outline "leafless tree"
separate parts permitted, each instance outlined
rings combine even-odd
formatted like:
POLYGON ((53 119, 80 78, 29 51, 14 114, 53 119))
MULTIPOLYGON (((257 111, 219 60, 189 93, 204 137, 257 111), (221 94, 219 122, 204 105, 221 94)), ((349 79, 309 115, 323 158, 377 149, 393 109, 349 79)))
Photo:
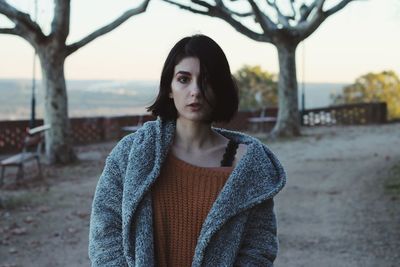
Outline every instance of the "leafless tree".
POLYGON ((351 2, 356 0, 339 0, 327 7, 326 0, 301 1, 293 0, 282 1, 268 0, 162 0, 180 8, 194 13, 219 18, 227 22, 239 32, 256 41, 270 43, 277 47, 279 62, 279 80, 278 84, 279 96, 279 109, 277 122, 271 134, 272 137, 283 136, 296 136, 300 135, 300 113, 298 109, 298 100, 296 70, 295 54, 298 44, 309 36, 330 16, 341 10, 351 2), (257 31, 254 26, 258 27, 257 31))
POLYGON ((48 35, 44 34, 40 26, 33 20, 29 14, 20 11, 8 3, 4 0, 0 0, 0 14, 5 16, 14 23, 14 26, 9 28, 0 28, 0 33, 18 36, 24 39, 30 43, 36 52, 40 61, 42 72, 42 78, 45 89, 45 114, 44 119, 45 123, 50 125, 51 129, 46 134, 46 153, 50 163, 57 163, 66 164, 76 160, 76 156, 73 150, 68 115, 68 106, 66 86, 64 72, 64 62, 67 57, 82 47, 99 37, 113 30, 133 16, 145 12, 150 0, 143 0, 139 6, 129 10, 107 25, 100 28, 78 41, 70 44, 66 44, 66 40, 69 34, 70 20, 70 0, 54 0, 54 15, 51 26, 51 30, 48 35))

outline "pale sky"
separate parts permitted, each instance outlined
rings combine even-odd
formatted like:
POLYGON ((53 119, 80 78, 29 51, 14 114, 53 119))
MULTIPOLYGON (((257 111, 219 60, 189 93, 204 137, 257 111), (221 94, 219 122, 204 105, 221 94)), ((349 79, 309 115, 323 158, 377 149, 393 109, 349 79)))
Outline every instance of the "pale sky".
MULTIPOLYGON (((273 45, 254 41, 233 29, 228 23, 216 18, 193 14, 157 0, 153 0, 145 13, 133 17, 115 30, 93 41, 67 58, 65 69, 66 79, 154 80, 158 81, 163 63, 169 51, 178 40, 188 35, 203 33, 214 39, 225 51, 233 73, 245 64, 252 65, 260 65, 264 69, 274 73, 278 73, 278 62, 276 49, 273 45)), ((298 81, 302 82, 303 72, 303 53, 305 50, 304 75, 306 82, 353 82, 358 76, 371 72, 377 72, 385 70, 393 70, 400 76, 400 0, 368 0, 351 2, 345 9, 330 17, 305 42, 305 48, 301 44, 297 50, 297 65, 298 81)), ((138 5, 141 1, 129 0, 108 1, 104 0, 72 0, 71 25, 69 43, 76 41, 119 16, 124 10, 138 5)), ((32 78, 33 50, 27 42, 21 38, 9 35, 0 34, 0 79, 11 78, 32 78)), ((38 0, 39 6, 38 20, 46 33, 49 29, 52 15, 52 0, 38 0)), ((26 12, 33 11, 33 0, 7 0, 26 12)), ((4 17, 0 17, 0 27, 12 26, 4 17)), ((38 78, 40 78, 40 68, 38 67, 38 78)))

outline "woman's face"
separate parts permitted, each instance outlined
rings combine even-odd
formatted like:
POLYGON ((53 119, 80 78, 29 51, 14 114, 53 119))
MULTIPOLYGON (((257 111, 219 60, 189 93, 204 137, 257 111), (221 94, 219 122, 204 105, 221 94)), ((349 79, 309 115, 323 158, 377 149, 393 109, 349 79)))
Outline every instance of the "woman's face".
MULTIPOLYGON (((176 108, 178 112, 178 118, 196 121, 204 121, 208 119, 211 114, 212 109, 202 95, 198 83, 199 83, 200 65, 199 59, 194 57, 185 57, 174 67, 174 73, 171 84, 171 90, 169 97, 173 99, 176 108)), ((207 100, 213 103, 214 96, 210 87, 206 92, 207 100)))

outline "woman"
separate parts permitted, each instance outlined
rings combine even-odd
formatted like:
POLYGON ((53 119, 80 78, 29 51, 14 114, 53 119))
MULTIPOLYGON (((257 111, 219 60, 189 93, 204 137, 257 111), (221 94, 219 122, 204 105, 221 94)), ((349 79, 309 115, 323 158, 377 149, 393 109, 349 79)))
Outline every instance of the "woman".
POLYGON ((273 198, 285 184, 285 172, 277 159, 267 147, 256 139, 245 134, 212 127, 213 122, 229 122, 238 109, 238 91, 232 78, 227 60, 221 48, 209 37, 201 34, 181 39, 172 49, 166 60, 162 71, 159 94, 154 104, 148 108, 158 120, 145 123, 136 133, 129 135, 120 141, 107 158, 105 167, 97 186, 92 207, 89 241, 89 256, 93 266, 272 266, 277 254, 278 245, 276 223, 273 207, 273 198))

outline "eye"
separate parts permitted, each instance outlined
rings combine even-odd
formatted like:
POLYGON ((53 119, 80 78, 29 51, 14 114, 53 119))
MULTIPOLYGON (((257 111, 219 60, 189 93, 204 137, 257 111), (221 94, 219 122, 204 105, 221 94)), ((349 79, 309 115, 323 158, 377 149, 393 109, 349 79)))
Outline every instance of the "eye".
POLYGON ((190 77, 182 75, 183 76, 179 76, 177 79, 178 81, 179 82, 184 84, 190 81, 190 77))

